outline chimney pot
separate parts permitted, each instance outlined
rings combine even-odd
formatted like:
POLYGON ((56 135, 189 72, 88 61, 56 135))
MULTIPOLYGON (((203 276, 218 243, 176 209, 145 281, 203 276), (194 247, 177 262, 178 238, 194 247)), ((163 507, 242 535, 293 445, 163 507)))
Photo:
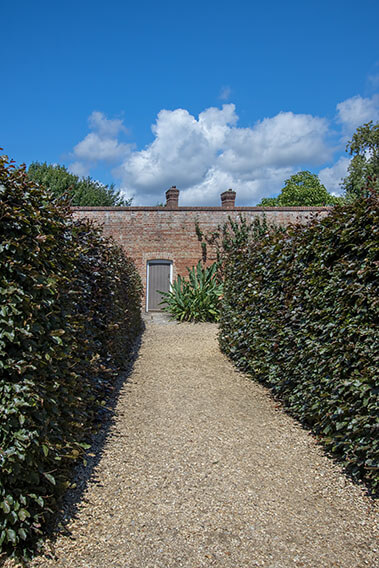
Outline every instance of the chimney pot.
POLYGON ((222 193, 221 196, 221 202, 222 208, 229 209, 234 209, 235 205, 236 192, 232 189, 228 189, 228 190, 222 193))
POLYGON ((175 187, 177 186, 173 186, 167 190, 166 193, 166 207, 169 208, 178 208, 179 192, 179 190, 175 187))

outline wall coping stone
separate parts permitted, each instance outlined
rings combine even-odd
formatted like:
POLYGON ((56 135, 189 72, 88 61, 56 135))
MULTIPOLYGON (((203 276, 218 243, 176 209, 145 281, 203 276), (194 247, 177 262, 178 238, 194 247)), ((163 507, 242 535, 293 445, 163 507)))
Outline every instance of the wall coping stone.
POLYGON ((228 209, 218 206, 214 207, 208 206, 191 207, 181 206, 173 208, 158 206, 136 206, 124 207, 77 206, 73 206, 70 210, 79 212, 82 211, 128 211, 132 212, 141 211, 173 212, 188 211, 217 211, 227 213, 235 212, 264 211, 307 211, 311 212, 328 211, 332 210, 334 206, 293 206, 279 207, 245 206, 235 207, 232 209, 228 209))

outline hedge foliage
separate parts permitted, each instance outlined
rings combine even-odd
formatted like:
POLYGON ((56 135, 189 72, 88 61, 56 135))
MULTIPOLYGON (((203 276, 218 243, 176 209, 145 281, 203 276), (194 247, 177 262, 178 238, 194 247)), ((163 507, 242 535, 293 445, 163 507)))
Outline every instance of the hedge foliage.
POLYGON ((360 198, 347 206, 336 206, 328 216, 307 226, 292 226, 284 230, 269 231, 259 239, 241 238, 241 232, 229 230, 229 251, 224 260, 225 278, 219 340, 222 349, 239 368, 270 387, 294 415, 313 430, 329 451, 340 458, 353 478, 362 479, 375 491, 378 487, 378 392, 378 308, 379 260, 378 255, 379 217, 377 196, 373 194, 368 198, 360 198))
POLYGON ((85 222, 73 222, 67 203, 55 201, 49 193, 29 180, 23 168, 16 169, 3 156, 0 160, 0 466, 0 549, 9 552, 16 550, 25 556, 38 541, 47 518, 56 508, 60 497, 69 485, 72 465, 82 455, 98 413, 99 405, 112 388, 112 380, 132 349, 133 342, 140 329, 141 282, 133 264, 113 242, 102 235, 101 230, 85 222))

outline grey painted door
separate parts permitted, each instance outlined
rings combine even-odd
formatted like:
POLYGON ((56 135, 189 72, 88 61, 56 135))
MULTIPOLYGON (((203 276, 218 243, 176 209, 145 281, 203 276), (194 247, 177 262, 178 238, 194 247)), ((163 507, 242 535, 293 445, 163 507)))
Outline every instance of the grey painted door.
POLYGON ((149 262, 148 281, 148 311, 161 311, 163 307, 159 305, 162 299, 162 295, 157 291, 168 292, 170 287, 170 262, 156 262, 152 261, 149 262))

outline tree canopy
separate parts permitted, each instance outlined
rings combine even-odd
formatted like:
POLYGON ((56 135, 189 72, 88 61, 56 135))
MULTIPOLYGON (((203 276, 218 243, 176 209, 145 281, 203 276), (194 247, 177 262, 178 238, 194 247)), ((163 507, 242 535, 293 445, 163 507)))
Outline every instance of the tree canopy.
POLYGON ((371 121, 357 128, 352 138, 347 144, 346 149, 353 158, 350 163, 348 169, 348 174, 342 182, 342 186, 345 190, 347 197, 352 197, 359 196, 362 192, 367 183, 368 179, 371 178, 371 183, 379 190, 379 122, 374 123, 371 121))
POLYGON ((263 198, 258 205, 271 207, 278 206, 318 206, 333 205, 342 200, 330 194, 325 187, 320 181, 317 175, 305 170, 297 173, 293 175, 285 181, 285 184, 280 193, 277 197, 263 198))
POLYGON ((53 165, 45 163, 33 162, 28 169, 28 176, 31 180, 48 189, 57 197, 63 194, 67 194, 73 206, 129 206, 132 200, 125 199, 119 192, 115 191, 113 183, 109 186, 92 179, 91 177, 82 178, 69 172, 65 166, 59 165, 53 165))

